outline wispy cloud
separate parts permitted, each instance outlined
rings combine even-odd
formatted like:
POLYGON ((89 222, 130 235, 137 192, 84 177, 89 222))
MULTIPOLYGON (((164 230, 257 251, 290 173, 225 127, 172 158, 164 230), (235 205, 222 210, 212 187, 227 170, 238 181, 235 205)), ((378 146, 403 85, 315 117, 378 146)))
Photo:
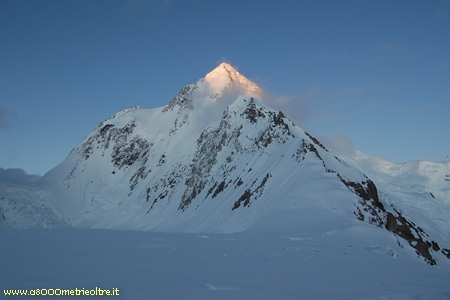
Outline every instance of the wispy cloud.
POLYGON ((354 144, 348 136, 341 132, 337 132, 330 137, 319 137, 320 141, 333 153, 339 156, 347 157, 351 158, 355 156, 356 150, 354 144))
POLYGON ((379 106, 387 102, 380 98, 373 98, 374 87, 370 85, 363 86, 346 87, 332 93, 328 93, 318 86, 312 86, 302 94, 290 96, 278 95, 265 92, 265 97, 261 101, 274 109, 282 111, 286 116, 297 124, 305 129, 313 127, 320 124, 330 124, 337 123, 352 117, 355 111, 360 111, 379 106))
POLYGON ((290 119, 300 126, 303 126, 311 121, 315 118, 315 111, 313 108, 313 103, 318 103, 322 93, 319 87, 313 86, 305 92, 303 94, 287 96, 283 95, 277 95, 266 91, 262 102, 269 106, 273 108, 281 111, 290 119))

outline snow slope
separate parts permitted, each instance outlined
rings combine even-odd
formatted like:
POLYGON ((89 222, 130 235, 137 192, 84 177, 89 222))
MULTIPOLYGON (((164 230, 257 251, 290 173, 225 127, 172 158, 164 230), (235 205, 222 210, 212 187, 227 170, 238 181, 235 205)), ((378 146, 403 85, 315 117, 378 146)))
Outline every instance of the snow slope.
MULTIPOLYGON (((397 164, 387 161, 383 159, 365 154, 357 150, 353 159, 356 166, 375 177, 388 181, 391 185, 403 190, 419 194, 433 194, 434 198, 445 203, 450 204, 450 161, 448 158, 441 163, 426 161, 413 161, 405 163, 397 164)), ((396 189, 392 187, 391 190, 396 189)))

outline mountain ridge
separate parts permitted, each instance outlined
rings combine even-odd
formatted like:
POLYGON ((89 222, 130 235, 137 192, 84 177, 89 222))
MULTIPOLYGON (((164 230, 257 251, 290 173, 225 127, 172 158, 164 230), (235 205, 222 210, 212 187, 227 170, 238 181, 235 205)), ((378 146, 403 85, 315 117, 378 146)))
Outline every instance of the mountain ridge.
MULTIPOLYGON (((227 64, 221 64, 204 78, 186 86, 164 107, 152 109, 135 107, 121 111, 101 123, 76 147, 62 163, 43 176, 39 184, 47 196, 41 201, 52 207, 53 214, 58 216, 63 224, 76 227, 130 229, 176 232, 217 232, 228 233, 239 232, 255 226, 272 214, 295 213, 300 217, 305 217, 304 211, 311 210, 332 219, 368 223, 393 234, 401 247, 408 247, 429 264, 436 264, 446 257, 450 258, 450 251, 444 246, 448 244, 449 236, 440 237, 438 232, 431 237, 400 208, 392 205, 390 194, 378 190, 377 185, 363 172, 332 153, 314 137, 286 118, 282 112, 274 110, 249 95, 258 92, 257 86, 227 64), (217 85, 209 84, 217 78, 217 85)), ((11 197, 6 194, 0 207, 4 211, 11 207, 11 197)), ((286 228, 296 223, 295 219, 281 220, 286 228)), ((4 222, 11 222, 13 215, 3 214, 4 222)), ((320 222, 320 218, 311 222, 320 222)))

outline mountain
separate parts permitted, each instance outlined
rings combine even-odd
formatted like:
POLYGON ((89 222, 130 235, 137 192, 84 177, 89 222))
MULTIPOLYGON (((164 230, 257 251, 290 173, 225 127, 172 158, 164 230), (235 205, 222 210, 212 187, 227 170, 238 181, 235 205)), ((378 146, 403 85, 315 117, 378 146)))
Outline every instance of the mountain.
MULTIPOLYGON (((399 252, 432 265, 448 265, 450 257, 448 225, 437 222, 430 216, 403 201, 395 183, 383 184, 383 179, 389 178, 371 168, 368 173, 361 167, 362 163, 337 157, 315 138, 292 122, 281 112, 272 109, 259 100, 263 98, 264 91, 228 64, 222 63, 203 78, 185 87, 164 107, 152 109, 134 107, 121 111, 99 124, 68 156, 64 161, 34 183, 33 190, 28 189, 23 193, 16 192, 13 187, 4 185, 0 190, 0 205, 4 227, 55 226, 144 230, 166 232, 211 232, 220 233, 253 232, 292 232, 321 230, 331 235, 339 231, 351 232, 359 239, 367 239, 364 233, 376 231, 389 246, 383 248, 389 256, 397 256, 399 252), (38 218, 16 221, 27 210, 41 212, 38 218), (30 196, 38 192, 41 197, 30 196)), ((418 191, 404 187, 420 202, 425 198, 448 215, 448 190, 418 191)))

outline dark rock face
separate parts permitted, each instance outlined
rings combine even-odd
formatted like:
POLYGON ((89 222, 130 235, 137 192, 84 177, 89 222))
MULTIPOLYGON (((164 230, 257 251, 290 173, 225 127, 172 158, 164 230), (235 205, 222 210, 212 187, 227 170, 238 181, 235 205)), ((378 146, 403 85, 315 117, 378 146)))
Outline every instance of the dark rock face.
POLYGON ((187 108, 192 110, 193 106, 192 95, 193 91, 197 89, 199 87, 195 84, 191 84, 184 87, 177 96, 173 98, 173 99, 163 110, 163 112, 168 112, 166 111, 172 110, 177 106, 181 109, 187 108))
MULTIPOLYGON (((362 183, 358 183, 347 181, 338 175, 338 176, 345 185, 356 193, 361 199, 360 203, 363 210, 370 215, 369 219, 369 223, 385 228, 399 237, 407 241, 411 247, 415 249, 417 255, 423 257, 425 261, 431 265, 436 265, 436 261, 433 256, 433 252, 441 251, 445 256, 447 254, 446 249, 441 249, 437 242, 427 240, 429 237, 422 229, 404 217, 401 212, 394 209, 393 211, 387 211, 382 203, 380 202, 375 184, 371 180, 363 181, 362 183)), ((365 221, 366 215, 358 207, 358 211, 354 213, 360 221, 365 221)))
POLYGON ((258 119, 262 119, 267 118, 269 124, 266 130, 262 131, 254 141, 255 145, 259 148, 265 148, 269 145, 274 141, 284 143, 289 139, 294 137, 290 130, 288 125, 284 120, 285 116, 282 112, 274 113, 276 112, 266 110, 262 107, 257 107, 253 98, 251 98, 246 108, 240 116, 248 119, 252 123, 256 123, 258 119))
POLYGON ((415 249, 417 254, 423 257, 429 264, 433 265, 437 264, 435 260, 432 256, 430 250, 437 251, 433 249, 440 249, 439 245, 435 241, 431 242, 424 240, 423 236, 425 235, 422 229, 406 219, 401 213, 397 212, 397 216, 390 212, 387 213, 386 223, 385 227, 390 231, 408 241, 411 246, 415 249))
MULTIPOLYGON (((147 175, 152 171, 146 167, 152 145, 154 144, 139 136, 132 134, 137 125, 135 121, 131 121, 122 127, 117 127, 112 124, 107 124, 101 123, 96 133, 91 136, 82 144, 73 150, 81 154, 83 160, 88 160, 95 150, 100 150, 103 157, 112 144, 111 156, 110 160, 114 167, 120 170, 126 170, 136 164, 141 165, 131 177, 129 182, 130 186, 130 192, 134 189, 140 180, 145 179, 147 175)), ((66 179, 67 187, 70 179, 73 178, 75 170, 78 167, 78 163, 71 172, 67 175, 66 179)), ((137 107, 129 110, 140 109, 137 107)), ((116 175, 116 170, 111 173, 116 175)), ((111 119, 116 118, 114 115, 111 119)))
POLYGON ((241 204, 242 202, 244 207, 248 205, 250 202, 250 198, 252 194, 253 193, 249 190, 251 189, 246 189, 244 193, 235 203, 232 209, 233 210, 237 209, 241 204))
MULTIPOLYGON (((250 189, 246 189, 244 193, 234 204, 232 210, 234 210, 240 207, 241 203, 242 203, 244 207, 249 206, 251 202, 251 197, 253 196, 255 200, 262 195, 262 193, 266 184, 268 180, 271 176, 271 174, 267 173, 262 179, 260 183, 253 191, 250 189)), ((251 188, 258 181, 256 180, 252 183, 251 188)))
POLYGON ((435 241, 429 240, 429 237, 422 229, 412 222, 408 220, 398 211, 394 209, 394 212, 388 212, 386 219, 386 229, 401 237, 407 241, 416 251, 417 255, 424 257, 425 261, 431 265, 436 265, 437 263, 436 259, 432 256, 439 251, 450 260, 450 249, 441 248, 439 244, 435 241))
MULTIPOLYGON (((299 163, 305 159, 305 156, 308 152, 308 145, 305 140, 302 140, 301 146, 300 146, 292 156, 292 159, 297 162, 299 163)), ((318 156, 318 153, 317 154, 318 156)))
POLYGON ((148 158, 148 152, 151 146, 145 139, 136 136, 128 141, 125 137, 124 141, 117 142, 115 143, 111 157, 113 164, 119 169, 125 168, 134 164, 139 160, 141 160, 141 164, 145 164, 148 158))
POLYGON ((369 215, 368 222, 374 224, 380 227, 384 225, 383 217, 385 210, 384 206, 380 201, 378 195, 377 189, 374 183, 369 179, 360 183, 346 180, 341 176, 337 174, 340 180, 351 190, 360 197, 360 202, 359 200, 360 207, 357 208, 357 212, 354 213, 360 221, 365 221, 366 215, 369 215), (367 213, 365 215, 361 210, 361 209, 367 213))
POLYGON ((258 118, 265 118, 265 114, 264 111, 262 107, 256 107, 255 100, 252 98, 251 97, 249 104, 241 115, 242 116, 246 117, 252 123, 256 123, 258 120, 258 118))
POLYGON ((185 181, 186 189, 182 197, 179 209, 184 210, 192 201, 196 196, 202 192, 209 180, 211 170, 217 162, 217 157, 225 145, 232 147, 237 151, 241 148, 237 139, 240 134, 240 130, 230 130, 231 126, 226 118, 223 118, 219 126, 215 129, 202 132, 197 141, 198 148, 190 165, 190 174, 185 181))
POLYGON ((215 190, 213 196, 212 194, 212 198, 218 197, 217 196, 218 194, 224 190, 224 187, 225 189, 227 185, 226 185, 225 181, 222 181, 215 190))
POLYGON ((152 186, 146 188, 146 202, 148 202, 152 199, 151 205, 147 211, 148 214, 154 207, 158 202, 166 198, 168 202, 169 201, 176 188, 182 181, 185 171, 186 173, 187 166, 183 164, 178 164, 171 170, 162 176, 160 180, 156 181, 152 186))

